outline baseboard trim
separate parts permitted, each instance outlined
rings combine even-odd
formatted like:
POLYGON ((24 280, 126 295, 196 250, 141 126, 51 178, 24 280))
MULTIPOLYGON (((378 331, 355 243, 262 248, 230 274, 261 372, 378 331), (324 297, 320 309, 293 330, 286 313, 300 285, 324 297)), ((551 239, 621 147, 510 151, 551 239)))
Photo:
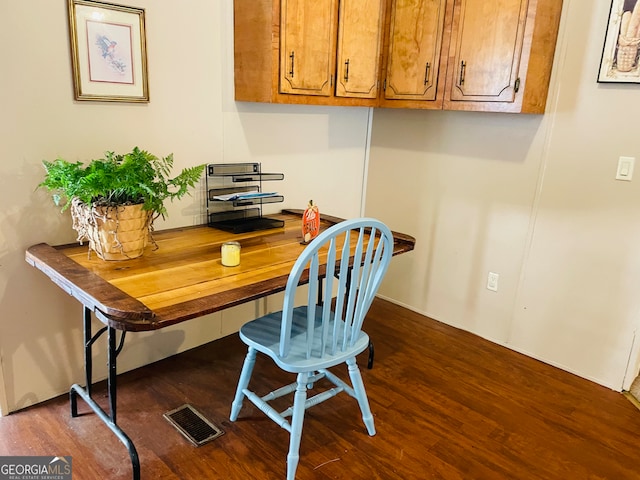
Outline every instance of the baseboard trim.
POLYGON ((640 401, 633 395, 628 391, 624 390, 626 391, 622 391, 622 394, 635 406, 640 410, 640 401))

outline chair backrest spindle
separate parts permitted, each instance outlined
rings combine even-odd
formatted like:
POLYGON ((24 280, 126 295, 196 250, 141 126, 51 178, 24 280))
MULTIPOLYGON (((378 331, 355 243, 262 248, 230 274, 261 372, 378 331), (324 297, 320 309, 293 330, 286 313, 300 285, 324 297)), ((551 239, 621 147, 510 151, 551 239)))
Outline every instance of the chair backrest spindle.
POLYGON ((342 222, 324 231, 309 244, 298 258, 291 271, 285 291, 280 338, 280 356, 285 359, 289 352, 292 329, 295 292, 305 271, 308 271, 308 287, 306 311, 306 357, 309 358, 335 354, 352 346, 358 339, 364 320, 387 269, 393 252, 393 236, 387 226, 375 219, 362 218, 342 222), (319 268, 322 264, 326 265, 325 269, 319 268))

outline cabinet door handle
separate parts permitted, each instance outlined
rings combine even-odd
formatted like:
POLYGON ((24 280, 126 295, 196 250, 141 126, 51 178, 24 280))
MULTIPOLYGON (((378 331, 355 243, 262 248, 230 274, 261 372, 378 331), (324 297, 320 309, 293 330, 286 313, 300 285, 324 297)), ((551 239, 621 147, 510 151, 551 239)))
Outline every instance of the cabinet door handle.
POLYGON ((427 85, 429 78, 430 63, 428 62, 426 63, 424 81, 424 85, 427 85))
POLYGON ((348 58, 345 62, 345 70, 344 79, 345 83, 347 83, 349 79, 349 65, 350 61, 348 58))
POLYGON ((291 68, 289 72, 290 78, 293 78, 294 76, 294 69, 295 53, 293 50, 290 55, 291 63, 291 68))
POLYGON ((463 61, 461 61, 460 70, 459 85, 463 85, 464 84, 465 76, 466 63, 463 61))

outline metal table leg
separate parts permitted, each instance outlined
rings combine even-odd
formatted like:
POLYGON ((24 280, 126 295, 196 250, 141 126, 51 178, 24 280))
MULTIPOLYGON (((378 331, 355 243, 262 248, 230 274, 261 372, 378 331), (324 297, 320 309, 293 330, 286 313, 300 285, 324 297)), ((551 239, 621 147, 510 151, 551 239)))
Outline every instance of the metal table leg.
MULTIPOLYGON (((78 417, 77 398, 78 394, 126 447, 129 453, 132 465, 132 480, 140 480, 140 464, 138 454, 132 441, 116 423, 117 405, 116 379, 117 375, 117 356, 123 347, 126 332, 123 332, 119 344, 116 348, 116 330, 111 327, 104 327, 92 336, 91 327, 91 311, 85 306, 83 318, 84 342, 84 356, 86 387, 76 384, 72 385, 70 391, 70 405, 72 417, 78 417), (108 415, 92 397, 92 344, 107 330, 108 342, 108 376, 107 380, 109 407, 110 411, 108 415)), ((100 317, 100 311, 95 314, 100 317)))

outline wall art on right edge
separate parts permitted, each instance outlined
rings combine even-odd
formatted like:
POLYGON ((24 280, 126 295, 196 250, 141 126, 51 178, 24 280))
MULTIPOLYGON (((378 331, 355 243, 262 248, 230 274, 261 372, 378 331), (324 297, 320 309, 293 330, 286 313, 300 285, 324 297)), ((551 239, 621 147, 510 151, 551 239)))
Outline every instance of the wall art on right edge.
POLYGON ((640 37, 640 0, 612 0, 606 35, 598 78, 598 82, 633 83, 640 83, 639 53, 640 37))

